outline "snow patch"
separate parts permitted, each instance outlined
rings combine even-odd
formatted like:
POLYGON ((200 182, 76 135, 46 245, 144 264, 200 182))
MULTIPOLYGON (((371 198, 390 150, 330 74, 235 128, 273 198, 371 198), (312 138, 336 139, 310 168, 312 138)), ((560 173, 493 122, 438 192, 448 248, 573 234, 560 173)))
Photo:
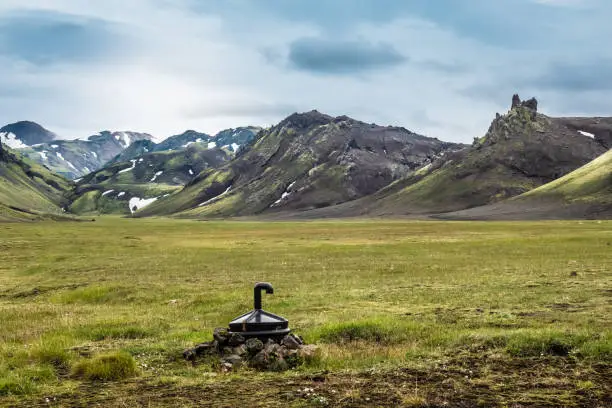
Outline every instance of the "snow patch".
POLYGON ((127 147, 131 144, 130 142, 130 138, 128 134, 124 132, 123 134, 122 132, 123 140, 125 147, 127 147))
POLYGON ((77 178, 79 179, 75 179, 74 182, 77 183, 81 181, 83 179, 81 178, 77 178))
POLYGON ((216 143, 214 142, 209 142, 208 145, 208 149, 211 149, 216 147, 216 143))
POLYGON ((130 168, 124 169, 118 172, 117 174, 119 174, 127 172, 133 170, 135 168, 137 160, 130 160, 131 164, 132 162, 132 167, 130 168))
POLYGON ((112 189, 110 190, 108 190, 102 193, 102 196, 105 196, 113 192, 114 190, 112 189))
POLYGON ((66 160, 60 152, 56 152, 57 157, 63 161, 71 168, 76 171, 78 171, 76 167, 73 164, 66 160))
POLYGON ((196 143, 201 143, 202 142, 202 138, 198 138, 197 140, 196 138, 196 143))
POLYGON ((132 214, 136 211, 137 211, 149 205, 158 199, 158 197, 151 198, 147 199, 143 199, 136 197, 134 197, 129 200, 128 206, 132 214))
POLYGON ((155 173, 155 174, 150 181, 150 182, 154 182, 157 178, 158 177, 162 175, 163 173, 163 171, 159 171, 155 173))
POLYGON ((42 151, 38 152, 42 159, 43 160, 48 160, 47 155, 46 156, 47 151, 42 151))
POLYGON ((592 138, 593 138, 596 136, 592 133, 580 130, 578 130, 578 134, 579 133, 584 136, 592 138))
POLYGON ((141 158, 137 161, 140 163, 144 161, 144 160, 145 159, 141 158))
POLYGON ((231 184, 224 192, 219 195, 214 197, 210 199, 205 202, 201 203, 198 207, 202 207, 203 206, 211 203, 216 201, 230 192, 230 191, 232 187, 231 184))
POLYGON ((292 182, 282 194, 280 198, 274 202, 271 206, 274 206, 279 204, 286 198, 291 195, 292 191, 291 193, 290 191, 295 184, 297 182, 295 181, 293 182, 292 182))
POLYGON ((94 157, 94 158, 98 159, 98 157, 97 153, 92 151, 91 153, 94 157))
POLYGON ((189 173, 190 175, 194 175, 194 173, 192 169, 189 169, 189 173))
POLYGON ((14 149, 24 148, 29 147, 19 139, 18 139, 16 135, 10 132, 3 132, 1 133, 0 134, 0 139, 2 143, 14 149))
POLYGON ((125 192, 121 192, 117 195, 118 199, 119 197, 123 197, 126 193, 125 192))
POLYGON ((231 146, 234 152, 237 152, 240 147, 241 146, 235 143, 232 143, 231 146))
POLYGON ((57 145, 51 145, 50 147, 56 149, 60 147, 57 145))
POLYGON ((185 148, 191 145, 192 144, 196 143, 192 141, 189 142, 182 146, 184 148, 185 148))

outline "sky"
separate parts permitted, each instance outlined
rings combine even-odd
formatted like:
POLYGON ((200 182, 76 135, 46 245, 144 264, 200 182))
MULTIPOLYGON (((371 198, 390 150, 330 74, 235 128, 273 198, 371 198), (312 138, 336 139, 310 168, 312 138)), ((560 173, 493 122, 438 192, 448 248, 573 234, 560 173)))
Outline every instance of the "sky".
POLYGON ((212 134, 222 129, 248 125, 271 126, 294 112, 317 110, 334 116, 345 115, 370 123, 401 126, 418 133, 448 141, 469 142, 485 133, 496 112, 507 112, 513 92, 524 98, 538 97, 540 110, 551 115, 612 116, 612 23, 612 1, 606 0, 114 0, 94 1, 68 0, 0 0, 0 124, 32 119, 66 139, 90 136, 102 130, 130 130, 150 133, 160 140, 190 128, 212 134))

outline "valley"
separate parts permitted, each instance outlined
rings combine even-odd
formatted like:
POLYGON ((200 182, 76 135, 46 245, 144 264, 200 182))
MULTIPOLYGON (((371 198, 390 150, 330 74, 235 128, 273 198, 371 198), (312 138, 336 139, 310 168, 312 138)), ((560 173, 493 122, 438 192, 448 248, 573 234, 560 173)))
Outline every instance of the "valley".
POLYGON ((129 219, 106 216, 91 222, 0 224, 0 312, 4 318, 0 338, 0 406, 233 406, 240 404, 277 407, 330 406, 472 406, 573 407, 610 405, 612 369, 610 303, 612 226, 609 221, 490 222, 486 223, 372 220, 289 222, 208 221, 160 219, 129 219), (226 373, 204 362, 193 365, 182 358, 182 350, 211 338, 211 332, 252 307, 252 285, 257 279, 273 282, 276 294, 265 296, 265 308, 286 317, 293 330, 321 348, 320 358, 287 373, 261 373, 247 369, 226 373), (80 378, 76 368, 98 356, 128 353, 136 369, 127 379, 99 382, 80 378))

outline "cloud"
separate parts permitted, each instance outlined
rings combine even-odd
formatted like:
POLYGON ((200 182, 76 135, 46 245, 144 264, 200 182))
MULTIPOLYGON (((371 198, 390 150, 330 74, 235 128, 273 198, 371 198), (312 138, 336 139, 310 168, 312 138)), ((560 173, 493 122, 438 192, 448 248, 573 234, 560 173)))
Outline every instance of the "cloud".
POLYGON ((4 14, 0 18, 0 54, 17 58, 35 64, 46 64, 60 62, 82 61, 105 56, 115 47, 119 38, 113 31, 112 25, 101 20, 95 19, 85 19, 65 14, 46 11, 24 11, 4 14))
POLYGON ((612 90, 612 59, 602 60, 598 58, 590 61, 558 62, 551 64, 546 72, 533 80, 532 85, 538 86, 544 89, 563 90, 573 92, 604 91, 608 91, 612 90))
POLYGON ((311 38, 304 38, 291 43, 288 59, 291 65, 298 69, 315 73, 332 74, 347 74, 391 67, 401 64, 408 59, 402 55, 390 45, 382 43, 375 44, 367 42, 351 41, 339 41, 311 38))
POLYGON ((82 1, 68 0, 1 0, 0 5, 0 124, 23 119, 35 120, 64 137, 83 137, 104 129, 146 131, 160 138, 191 128, 208 133, 243 125, 271 125, 293 111, 319 110, 332 115, 346 114, 366 122, 397 125, 445 140, 468 142, 485 132, 495 111, 506 110, 513 92, 539 97, 544 113, 606 113, 609 92, 595 90, 609 89, 607 73, 612 54, 605 41, 612 36, 612 27, 608 23, 612 3, 605 0, 589 0, 589 8, 539 4, 532 0, 291 0, 129 0, 82 1))

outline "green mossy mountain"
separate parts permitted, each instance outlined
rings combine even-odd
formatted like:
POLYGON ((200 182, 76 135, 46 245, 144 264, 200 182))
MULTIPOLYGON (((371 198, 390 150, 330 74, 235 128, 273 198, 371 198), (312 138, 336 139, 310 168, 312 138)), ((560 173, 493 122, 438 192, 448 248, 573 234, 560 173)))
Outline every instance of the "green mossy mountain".
POLYGON ((71 188, 71 183, 62 177, 57 175, 45 168, 23 157, 18 153, 0 145, 0 221, 29 220, 44 218, 46 214, 59 216, 63 212, 62 208, 67 204, 64 194, 71 188))
POLYGON ((291 115, 274 127, 260 132, 256 138, 238 152, 237 157, 229 163, 217 169, 211 169, 200 174, 180 192, 165 200, 154 203, 138 214, 144 216, 182 212, 183 216, 195 217, 210 216, 238 216, 313 209, 350 201, 370 194, 430 163, 439 155, 464 147, 419 135, 399 127, 385 127, 364 123, 345 116, 333 117, 314 111, 291 115))
POLYGON ((152 136, 146 133, 128 132, 114 132, 104 131, 99 134, 91 136, 86 140, 57 140, 20 149, 20 152, 29 157, 29 159, 47 167, 51 170, 69 179, 76 179, 100 168, 135 142, 142 140, 151 140, 152 136))
POLYGON ((612 219, 612 148, 594 160, 574 171, 562 177, 519 196, 491 205, 441 215, 440 218, 469 220, 474 219, 569 219, 585 218, 612 219))
MULTIPOLYGON (((432 165, 401 181, 391 188, 382 191, 360 209, 361 213, 376 215, 390 214, 399 215, 440 213, 460 210, 489 204, 517 196, 572 172, 604 153, 607 149, 601 141, 583 134, 570 125, 567 118, 552 118, 537 112, 537 101, 533 99, 523 102, 515 95, 512 107, 506 115, 497 114, 485 136, 475 140, 471 148, 442 157, 432 165)), ((582 118, 584 126, 602 122, 599 118, 582 118)))
MULTIPOLYGON (((143 200, 160 199, 179 190, 201 172, 213 168, 217 168, 231 159, 231 154, 225 150, 216 148, 210 149, 205 145, 200 143, 195 143, 181 150, 147 153, 126 162, 113 163, 95 172, 88 174, 81 179, 69 196, 71 203, 69 211, 76 214, 89 214, 93 213, 106 214, 112 213, 119 214, 130 214, 133 209, 133 200, 143 200)), ((139 208, 143 204, 136 204, 139 208)))

